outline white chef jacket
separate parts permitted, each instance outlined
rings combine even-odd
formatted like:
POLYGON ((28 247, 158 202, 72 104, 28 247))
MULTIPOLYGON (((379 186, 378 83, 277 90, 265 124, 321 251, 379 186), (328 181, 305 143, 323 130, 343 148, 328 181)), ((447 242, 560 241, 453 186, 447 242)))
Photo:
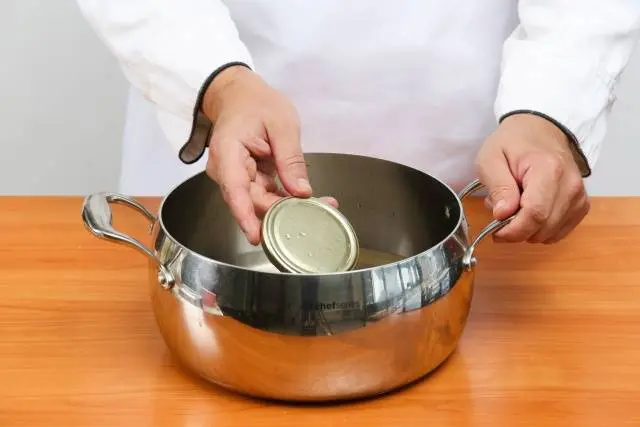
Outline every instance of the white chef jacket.
POLYGON ((125 131, 121 191, 136 195, 161 195, 205 167, 206 155, 190 167, 181 163, 176 155, 191 133, 193 110, 201 85, 214 70, 228 62, 243 62, 292 99, 300 114, 303 151, 365 154, 402 163, 433 174, 458 189, 475 177, 473 162, 479 146, 501 118, 514 111, 529 110, 547 115, 574 138, 576 153, 584 176, 588 176, 598 157, 617 82, 640 36, 640 0, 317 0, 78 0, 81 10, 116 58, 132 86, 125 131))

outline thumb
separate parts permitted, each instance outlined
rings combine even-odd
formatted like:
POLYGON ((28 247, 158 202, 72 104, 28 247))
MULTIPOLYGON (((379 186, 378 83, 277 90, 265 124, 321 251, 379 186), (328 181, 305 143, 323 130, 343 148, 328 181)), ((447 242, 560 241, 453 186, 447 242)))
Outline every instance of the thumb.
POLYGON ((269 135, 275 164, 277 172, 285 190, 294 196, 301 197, 308 197, 312 195, 312 190, 310 185, 305 161, 303 156, 299 139, 299 133, 296 126, 283 126, 270 129, 269 135))
POLYGON ((478 167, 479 177, 481 181, 487 188, 488 194, 492 204, 494 218, 500 220, 505 219, 511 215, 515 214, 519 207, 520 201, 520 190, 518 184, 510 170, 507 160, 501 152, 497 155, 489 156, 479 162, 478 167))

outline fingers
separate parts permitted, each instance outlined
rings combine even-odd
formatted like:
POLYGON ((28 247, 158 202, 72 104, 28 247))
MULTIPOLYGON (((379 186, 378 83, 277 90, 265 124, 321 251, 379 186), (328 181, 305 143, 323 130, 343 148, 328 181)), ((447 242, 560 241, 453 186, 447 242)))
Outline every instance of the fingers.
POLYGON ((207 174, 218 183, 222 191, 223 198, 230 208, 232 214, 246 235, 249 242, 257 246, 260 240, 260 222, 255 213, 254 206, 250 192, 251 186, 250 168, 246 167, 251 165, 249 151, 242 145, 233 140, 215 142, 210 149, 210 160, 207 165, 207 174))
MULTIPOLYGON (((286 197, 291 195, 277 184, 276 177, 277 179, 275 165, 269 159, 265 159, 257 161, 257 168, 260 173, 256 177, 255 181, 265 187, 266 191, 269 192, 274 193, 282 197, 286 197)), ((339 208, 339 202, 333 197, 326 196, 319 198, 335 208, 339 208)))
POLYGON ((339 204, 337 200, 335 198, 327 196, 323 197, 320 198, 326 203, 337 209, 338 207, 339 209, 339 204))
POLYGON ((255 137, 250 137, 245 140, 244 139, 243 144, 251 154, 257 158, 268 158, 272 155, 271 148, 268 142, 261 138, 255 137))
MULTIPOLYGON (((286 191, 279 188, 276 183, 274 177, 268 175, 259 171, 255 180, 252 184, 251 191, 252 198, 256 209, 256 213, 259 218, 262 218, 273 203, 284 197, 291 196, 286 191)), ((335 208, 339 207, 338 201, 332 197, 326 196, 321 198, 321 200, 335 208)))
POLYGON ((306 164, 302 152, 299 137, 299 131, 296 123, 292 121, 293 122, 273 124, 268 129, 270 143, 271 143, 274 160, 277 171, 284 188, 292 195, 298 197, 307 197, 311 196, 312 192, 307 173, 306 164))
POLYGON ((545 244, 554 244, 564 239, 579 225, 589 212, 590 208, 590 202, 586 196, 585 199, 582 201, 574 208, 572 213, 556 233, 553 234, 545 240, 541 242, 545 244))
POLYGON ((482 153, 478 160, 477 166, 480 179, 487 188, 494 217, 501 220, 513 215, 518 210, 520 199, 520 192, 518 184, 514 178, 509 166, 508 162, 501 150, 495 149, 485 153, 482 153))
POLYGON ((488 210, 493 211, 493 204, 489 196, 488 196, 484 198, 484 205, 488 210))
POLYGON ((570 212, 572 201, 567 199, 560 195, 556 199, 551 205, 551 212, 546 220, 538 224, 534 224, 533 232, 522 235, 521 239, 530 243, 540 243, 559 231, 570 212))
POLYGON ((523 191, 520 202, 520 210, 512 222, 495 234, 496 239, 507 242, 521 242, 526 241, 533 235, 544 227, 554 228, 557 224, 552 222, 562 220, 567 209, 567 201, 560 200, 556 203, 558 194, 562 198, 563 194, 558 192, 562 171, 555 162, 546 157, 532 160, 529 167, 525 170, 522 179, 523 191))
POLYGON ((589 209, 589 202, 581 176, 575 168, 565 168, 561 162, 548 155, 528 162, 529 166, 523 175, 523 192, 520 203, 521 208, 511 223, 495 234, 494 239, 499 242, 555 243, 563 238, 584 219, 589 209))
POLYGON ((557 199, 553 207, 552 213, 549 218, 536 233, 527 240, 531 243, 541 243, 555 239, 555 237, 568 224, 572 223, 575 217, 579 217, 578 224, 584 217, 588 209, 588 198, 581 178, 576 174, 570 174, 560 181, 560 185, 557 199))
POLYGON ((259 159, 257 162, 257 167, 261 172, 270 177, 274 177, 275 179, 276 173, 276 169, 275 165, 272 160, 273 159, 267 158, 263 158, 265 159, 259 159))
POLYGON ((258 166, 257 163, 253 157, 247 157, 245 161, 245 167, 248 173, 249 179, 250 181, 254 181, 256 178, 258 170, 258 166))
POLYGON ((251 182, 250 192, 251 196, 255 209, 256 214, 259 218, 263 218, 268 209, 277 201, 283 197, 276 193, 267 191, 267 189, 261 183, 255 182, 251 182))
POLYGON ((233 135, 238 132, 229 132, 222 128, 219 133, 213 136, 209 156, 209 161, 207 165, 207 174, 218 183, 222 191, 223 198, 228 205, 232 214, 246 235, 249 242, 255 245, 259 244, 260 238, 260 222, 254 200, 255 195, 252 189, 253 183, 260 174, 260 170, 265 168, 265 159, 271 155, 271 149, 269 145, 264 139, 256 137, 249 137, 241 141, 233 135))

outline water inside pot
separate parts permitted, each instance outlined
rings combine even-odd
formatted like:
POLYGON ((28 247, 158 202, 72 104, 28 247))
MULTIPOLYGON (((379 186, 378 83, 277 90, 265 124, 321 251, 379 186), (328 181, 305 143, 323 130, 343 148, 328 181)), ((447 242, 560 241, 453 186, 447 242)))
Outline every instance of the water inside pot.
MULTIPOLYGON (((401 255, 382 252, 364 248, 360 248, 358 260, 353 270, 363 269, 393 263, 406 258, 401 255)), ((278 272, 278 270, 267 258, 263 251, 256 251, 258 250, 242 254, 236 257, 234 264, 235 265, 263 272, 278 272)))

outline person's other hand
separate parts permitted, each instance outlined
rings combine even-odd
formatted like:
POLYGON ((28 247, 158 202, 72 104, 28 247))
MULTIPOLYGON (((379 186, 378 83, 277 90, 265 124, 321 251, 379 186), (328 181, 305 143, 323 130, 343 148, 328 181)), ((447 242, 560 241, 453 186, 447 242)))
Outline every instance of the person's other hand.
MULTIPOLYGON (((266 211, 275 201, 284 196, 309 197, 312 193, 300 144, 299 120, 295 108, 285 96, 269 86, 254 72, 242 66, 235 66, 227 69, 216 77, 205 93, 202 110, 215 125, 210 143, 207 170, 208 176, 220 185, 224 198, 236 220, 246 235, 249 242, 256 245, 260 242, 261 219, 266 211), (277 185, 276 176, 280 179, 282 187, 277 185)), ((331 204, 337 207, 337 201, 332 198, 324 198, 331 204)))
POLYGON ((573 157, 567 136, 550 121, 530 114, 516 114, 505 119, 483 144, 478 154, 476 164, 480 179, 488 190, 487 205, 492 211, 495 219, 503 220, 520 210, 513 220, 494 235, 495 241, 503 242, 555 243, 566 237, 583 219, 589 211, 590 204, 579 169, 573 157))

